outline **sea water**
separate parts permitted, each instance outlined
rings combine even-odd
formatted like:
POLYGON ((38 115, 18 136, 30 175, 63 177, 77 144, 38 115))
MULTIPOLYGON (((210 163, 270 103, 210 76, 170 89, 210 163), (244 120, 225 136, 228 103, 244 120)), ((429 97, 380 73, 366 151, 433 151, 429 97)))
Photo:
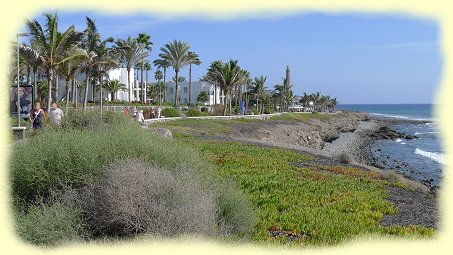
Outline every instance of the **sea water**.
POLYGON ((431 186, 439 187, 442 177, 442 170, 444 162, 444 158, 440 141, 440 133, 437 125, 432 113, 433 106, 430 104, 400 104, 358 105, 339 105, 338 109, 350 110, 366 112, 372 115, 387 118, 391 118, 432 121, 430 123, 414 124, 407 123, 390 126, 396 131, 417 136, 419 139, 409 140, 404 139, 390 140, 379 140, 374 143, 371 148, 373 156, 377 159, 380 164, 400 172, 416 180, 426 182, 431 186))

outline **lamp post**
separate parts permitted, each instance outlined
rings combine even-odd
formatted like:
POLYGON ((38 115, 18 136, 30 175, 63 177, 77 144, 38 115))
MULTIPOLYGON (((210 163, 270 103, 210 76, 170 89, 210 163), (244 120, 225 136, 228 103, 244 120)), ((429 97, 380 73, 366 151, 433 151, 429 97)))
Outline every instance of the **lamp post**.
POLYGON ((19 67, 20 69, 19 60, 19 37, 22 37, 30 35, 27 33, 19 33, 17 34, 16 35, 16 41, 17 59, 17 92, 16 90, 17 95, 17 99, 16 103, 17 107, 18 127, 21 127, 20 120, 20 110, 21 112, 20 105, 19 91, 20 87, 20 72, 19 67))

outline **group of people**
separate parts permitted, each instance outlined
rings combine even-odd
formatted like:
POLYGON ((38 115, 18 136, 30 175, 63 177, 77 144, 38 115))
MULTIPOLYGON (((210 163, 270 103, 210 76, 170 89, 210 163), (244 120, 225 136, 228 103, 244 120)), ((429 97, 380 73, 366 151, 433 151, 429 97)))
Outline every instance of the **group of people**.
MULTIPOLYGON (((35 130, 40 129, 45 125, 46 127, 49 126, 48 119, 44 111, 41 107, 40 102, 36 102, 33 110, 30 114, 29 120, 31 125, 31 128, 35 130)), ((52 125, 59 126, 61 125, 61 121, 65 113, 59 108, 57 103, 52 103, 50 111, 49 110, 50 121, 52 125)), ((139 110, 133 105, 132 110, 132 117, 138 122, 144 125, 145 123, 145 119, 143 114, 143 110, 139 110)), ((151 118, 160 118, 161 112, 161 108, 157 107, 156 111, 152 107, 151 112, 151 118)), ((126 116, 129 116, 129 108, 125 106, 124 112, 126 116)))
MULTIPOLYGON (((143 114, 143 110, 137 110, 136 106, 133 106, 131 110, 131 117, 133 118, 140 123, 144 125, 145 123, 145 119, 143 114)), ((150 112, 151 118, 160 118, 161 112, 161 108, 159 107, 157 107, 157 109, 151 108, 150 112)), ((129 108, 126 106, 124 110, 125 115, 128 117, 130 116, 129 112, 129 108)))
MULTIPOLYGON (((31 125, 31 128, 35 130, 41 129, 44 125, 48 126, 49 124, 47 117, 44 111, 41 107, 40 102, 36 102, 33 110, 30 114, 29 120, 31 125)), ((57 103, 53 102, 55 103, 52 103, 51 108, 49 112, 50 120, 52 125, 59 126, 61 123, 62 117, 64 116, 64 112, 59 108, 57 103)))

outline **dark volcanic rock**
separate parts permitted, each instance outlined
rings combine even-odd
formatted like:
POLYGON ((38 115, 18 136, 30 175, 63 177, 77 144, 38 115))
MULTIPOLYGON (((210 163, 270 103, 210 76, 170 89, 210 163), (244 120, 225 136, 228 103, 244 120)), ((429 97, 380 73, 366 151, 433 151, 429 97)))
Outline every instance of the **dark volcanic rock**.
MULTIPOLYGON (((438 218, 439 217, 438 212, 437 199, 431 194, 425 194, 421 192, 411 191, 399 187, 389 186, 386 189, 390 192, 390 196, 388 200, 394 203, 398 210, 398 213, 393 215, 384 215, 383 219, 379 222, 382 226, 398 226, 419 225, 429 227, 437 228, 438 218)), ((436 194, 436 191, 432 190, 432 193, 436 194)))
POLYGON ((326 135, 323 139, 324 143, 325 142, 331 143, 336 140, 340 137, 339 134, 329 134, 331 135, 326 135))
POLYGON ((417 136, 408 134, 401 133, 394 130, 387 126, 383 126, 378 130, 370 135, 371 138, 376 139, 380 139, 395 140, 399 138, 406 139, 410 140, 418 138, 417 136))

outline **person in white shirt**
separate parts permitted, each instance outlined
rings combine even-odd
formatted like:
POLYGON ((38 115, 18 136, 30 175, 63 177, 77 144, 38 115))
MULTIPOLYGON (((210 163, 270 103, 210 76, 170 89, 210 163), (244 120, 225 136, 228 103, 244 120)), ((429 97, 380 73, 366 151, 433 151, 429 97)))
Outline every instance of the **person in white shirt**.
POLYGON ((156 118, 160 118, 161 114, 161 108, 159 107, 157 107, 157 111, 156 109, 157 114, 156 118))
POLYGON ((64 112, 60 109, 58 108, 58 104, 54 102, 51 107, 49 114, 53 125, 60 126, 63 115, 64 117, 64 112))
POLYGON ((145 121, 143 113, 143 110, 140 110, 136 115, 135 120, 139 122, 140 124, 145 125, 145 121))

